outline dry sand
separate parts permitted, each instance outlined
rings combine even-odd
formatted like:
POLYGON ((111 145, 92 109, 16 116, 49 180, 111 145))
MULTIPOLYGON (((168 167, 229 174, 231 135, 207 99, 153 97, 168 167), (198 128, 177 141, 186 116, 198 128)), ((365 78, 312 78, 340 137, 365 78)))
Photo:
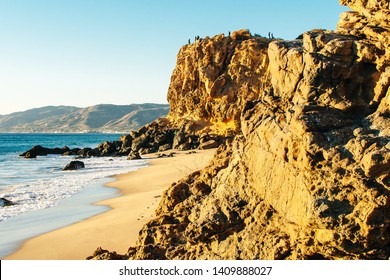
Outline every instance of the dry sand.
POLYGON ((100 205, 109 205, 112 209, 106 212, 63 228, 41 235, 26 241, 19 250, 7 257, 6 259, 28 260, 32 259, 55 260, 78 260, 83 259, 92 254, 97 247, 124 254, 130 246, 135 244, 139 232, 143 225, 154 215, 154 211, 160 201, 162 193, 172 183, 195 171, 207 166, 213 155, 215 150, 205 150, 190 154, 183 152, 178 152, 174 157, 164 158, 157 158, 151 155, 150 166, 133 172, 116 176, 117 180, 106 186, 118 188, 121 196, 96 203, 100 205))

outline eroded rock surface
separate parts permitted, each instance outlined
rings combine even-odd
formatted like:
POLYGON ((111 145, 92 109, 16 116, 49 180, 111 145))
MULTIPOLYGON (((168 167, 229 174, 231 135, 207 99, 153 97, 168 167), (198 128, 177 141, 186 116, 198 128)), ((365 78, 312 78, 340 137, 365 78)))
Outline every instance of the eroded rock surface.
POLYGON ((236 137, 220 147, 210 166, 175 183, 166 190, 156 212, 156 217, 144 226, 136 243, 123 258, 136 259, 390 259, 390 129, 389 8, 389 1, 342 1, 355 11, 342 14, 336 32, 315 30, 304 33, 300 40, 289 41, 275 40, 271 42, 262 39, 244 37, 238 42, 229 37, 218 36, 183 47, 180 51, 168 95, 171 107, 170 118, 180 123, 180 116, 217 123, 235 121, 236 137))
POLYGON ((168 99, 170 106, 169 118, 176 124, 181 124, 187 121, 195 123, 192 129, 196 131, 207 127, 218 134, 237 132, 242 109, 246 101, 259 99, 259 89, 266 88, 271 84, 267 73, 268 63, 268 44, 272 41, 262 37, 252 37, 247 30, 234 31, 231 36, 218 35, 211 38, 207 37, 181 48, 177 57, 177 63, 172 75, 168 93, 168 99))

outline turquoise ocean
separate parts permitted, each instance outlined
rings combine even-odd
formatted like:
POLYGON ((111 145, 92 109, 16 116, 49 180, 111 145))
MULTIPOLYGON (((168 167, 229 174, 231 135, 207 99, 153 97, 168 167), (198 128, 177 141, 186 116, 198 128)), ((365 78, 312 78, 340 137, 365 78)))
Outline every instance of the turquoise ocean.
POLYGON ((13 134, 0 134, 0 198, 4 198, 13 202, 13 206, 0 207, 0 259, 15 250, 20 242, 35 235, 75 222, 109 209, 91 210, 91 203, 113 196, 113 191, 102 186, 111 176, 136 170, 147 165, 146 160, 129 161, 124 157, 103 157, 82 159, 86 168, 73 171, 62 171, 63 167, 75 158, 72 156, 53 155, 39 156, 35 159, 26 159, 18 155, 36 145, 52 148, 68 146, 70 148, 83 148, 87 147, 94 148, 101 142, 119 140, 120 134, 13 134), (78 205, 87 203, 84 208, 78 205))

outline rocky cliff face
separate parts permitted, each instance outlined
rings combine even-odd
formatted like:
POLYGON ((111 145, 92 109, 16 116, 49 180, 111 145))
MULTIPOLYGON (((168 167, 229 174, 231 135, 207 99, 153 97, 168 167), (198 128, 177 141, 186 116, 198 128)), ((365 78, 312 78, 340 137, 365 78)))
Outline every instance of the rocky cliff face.
POLYGON ((211 130, 220 134, 235 132, 238 130, 242 108, 247 100, 257 100, 260 95, 260 90, 270 86, 270 79, 268 75, 268 58, 267 51, 270 40, 262 37, 252 37, 247 30, 233 32, 231 36, 218 35, 212 38, 199 39, 194 43, 182 47, 177 57, 177 63, 172 75, 168 95, 168 100, 171 107, 169 117, 175 124, 182 125, 189 122, 196 124, 195 130, 201 130, 206 127, 211 130))
POLYGON ((390 115, 389 2, 385 0, 342 0, 355 11, 342 14, 336 32, 317 30, 307 32, 295 41, 268 40, 246 36, 237 38, 218 36, 183 47, 178 56, 178 65, 173 74, 168 96, 171 105, 170 118, 179 124, 181 116, 213 124, 234 122, 237 136, 219 148, 209 167, 193 174, 172 185, 165 193, 156 212, 156 218, 147 223, 142 230, 136 245, 122 258, 139 259, 390 259, 390 115))

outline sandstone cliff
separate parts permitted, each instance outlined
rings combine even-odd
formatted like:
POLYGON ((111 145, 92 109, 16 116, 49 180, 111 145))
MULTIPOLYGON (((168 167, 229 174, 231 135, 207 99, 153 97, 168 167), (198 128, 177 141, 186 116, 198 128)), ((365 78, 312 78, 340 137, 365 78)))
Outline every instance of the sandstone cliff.
POLYGON ((164 194, 156 213, 156 217, 144 226, 135 247, 130 248, 127 255, 121 256, 102 251, 96 253, 95 258, 168 259, 390 259, 390 111, 389 2, 385 0, 341 0, 342 4, 349 6, 353 11, 342 14, 336 31, 315 30, 304 33, 299 39, 292 41, 275 40, 271 42, 263 38, 255 38, 244 32, 233 33, 231 37, 217 36, 185 46, 180 50, 168 94, 171 110, 168 117, 175 123, 187 123, 181 118, 212 126, 230 127, 236 132, 235 138, 219 148, 209 167, 193 174, 170 186, 164 194))
POLYGON ((232 32, 232 36, 217 35, 212 38, 199 39, 193 44, 187 45, 182 47, 177 57, 177 63, 172 75, 168 93, 168 100, 171 107, 168 117, 178 126, 188 123, 193 123, 192 130, 201 130, 207 127, 207 131, 213 131, 223 135, 238 131, 240 120, 241 110, 246 101, 259 99, 260 90, 270 86, 270 80, 268 74, 268 58, 267 51, 270 40, 262 37, 254 37, 246 30, 232 32))

